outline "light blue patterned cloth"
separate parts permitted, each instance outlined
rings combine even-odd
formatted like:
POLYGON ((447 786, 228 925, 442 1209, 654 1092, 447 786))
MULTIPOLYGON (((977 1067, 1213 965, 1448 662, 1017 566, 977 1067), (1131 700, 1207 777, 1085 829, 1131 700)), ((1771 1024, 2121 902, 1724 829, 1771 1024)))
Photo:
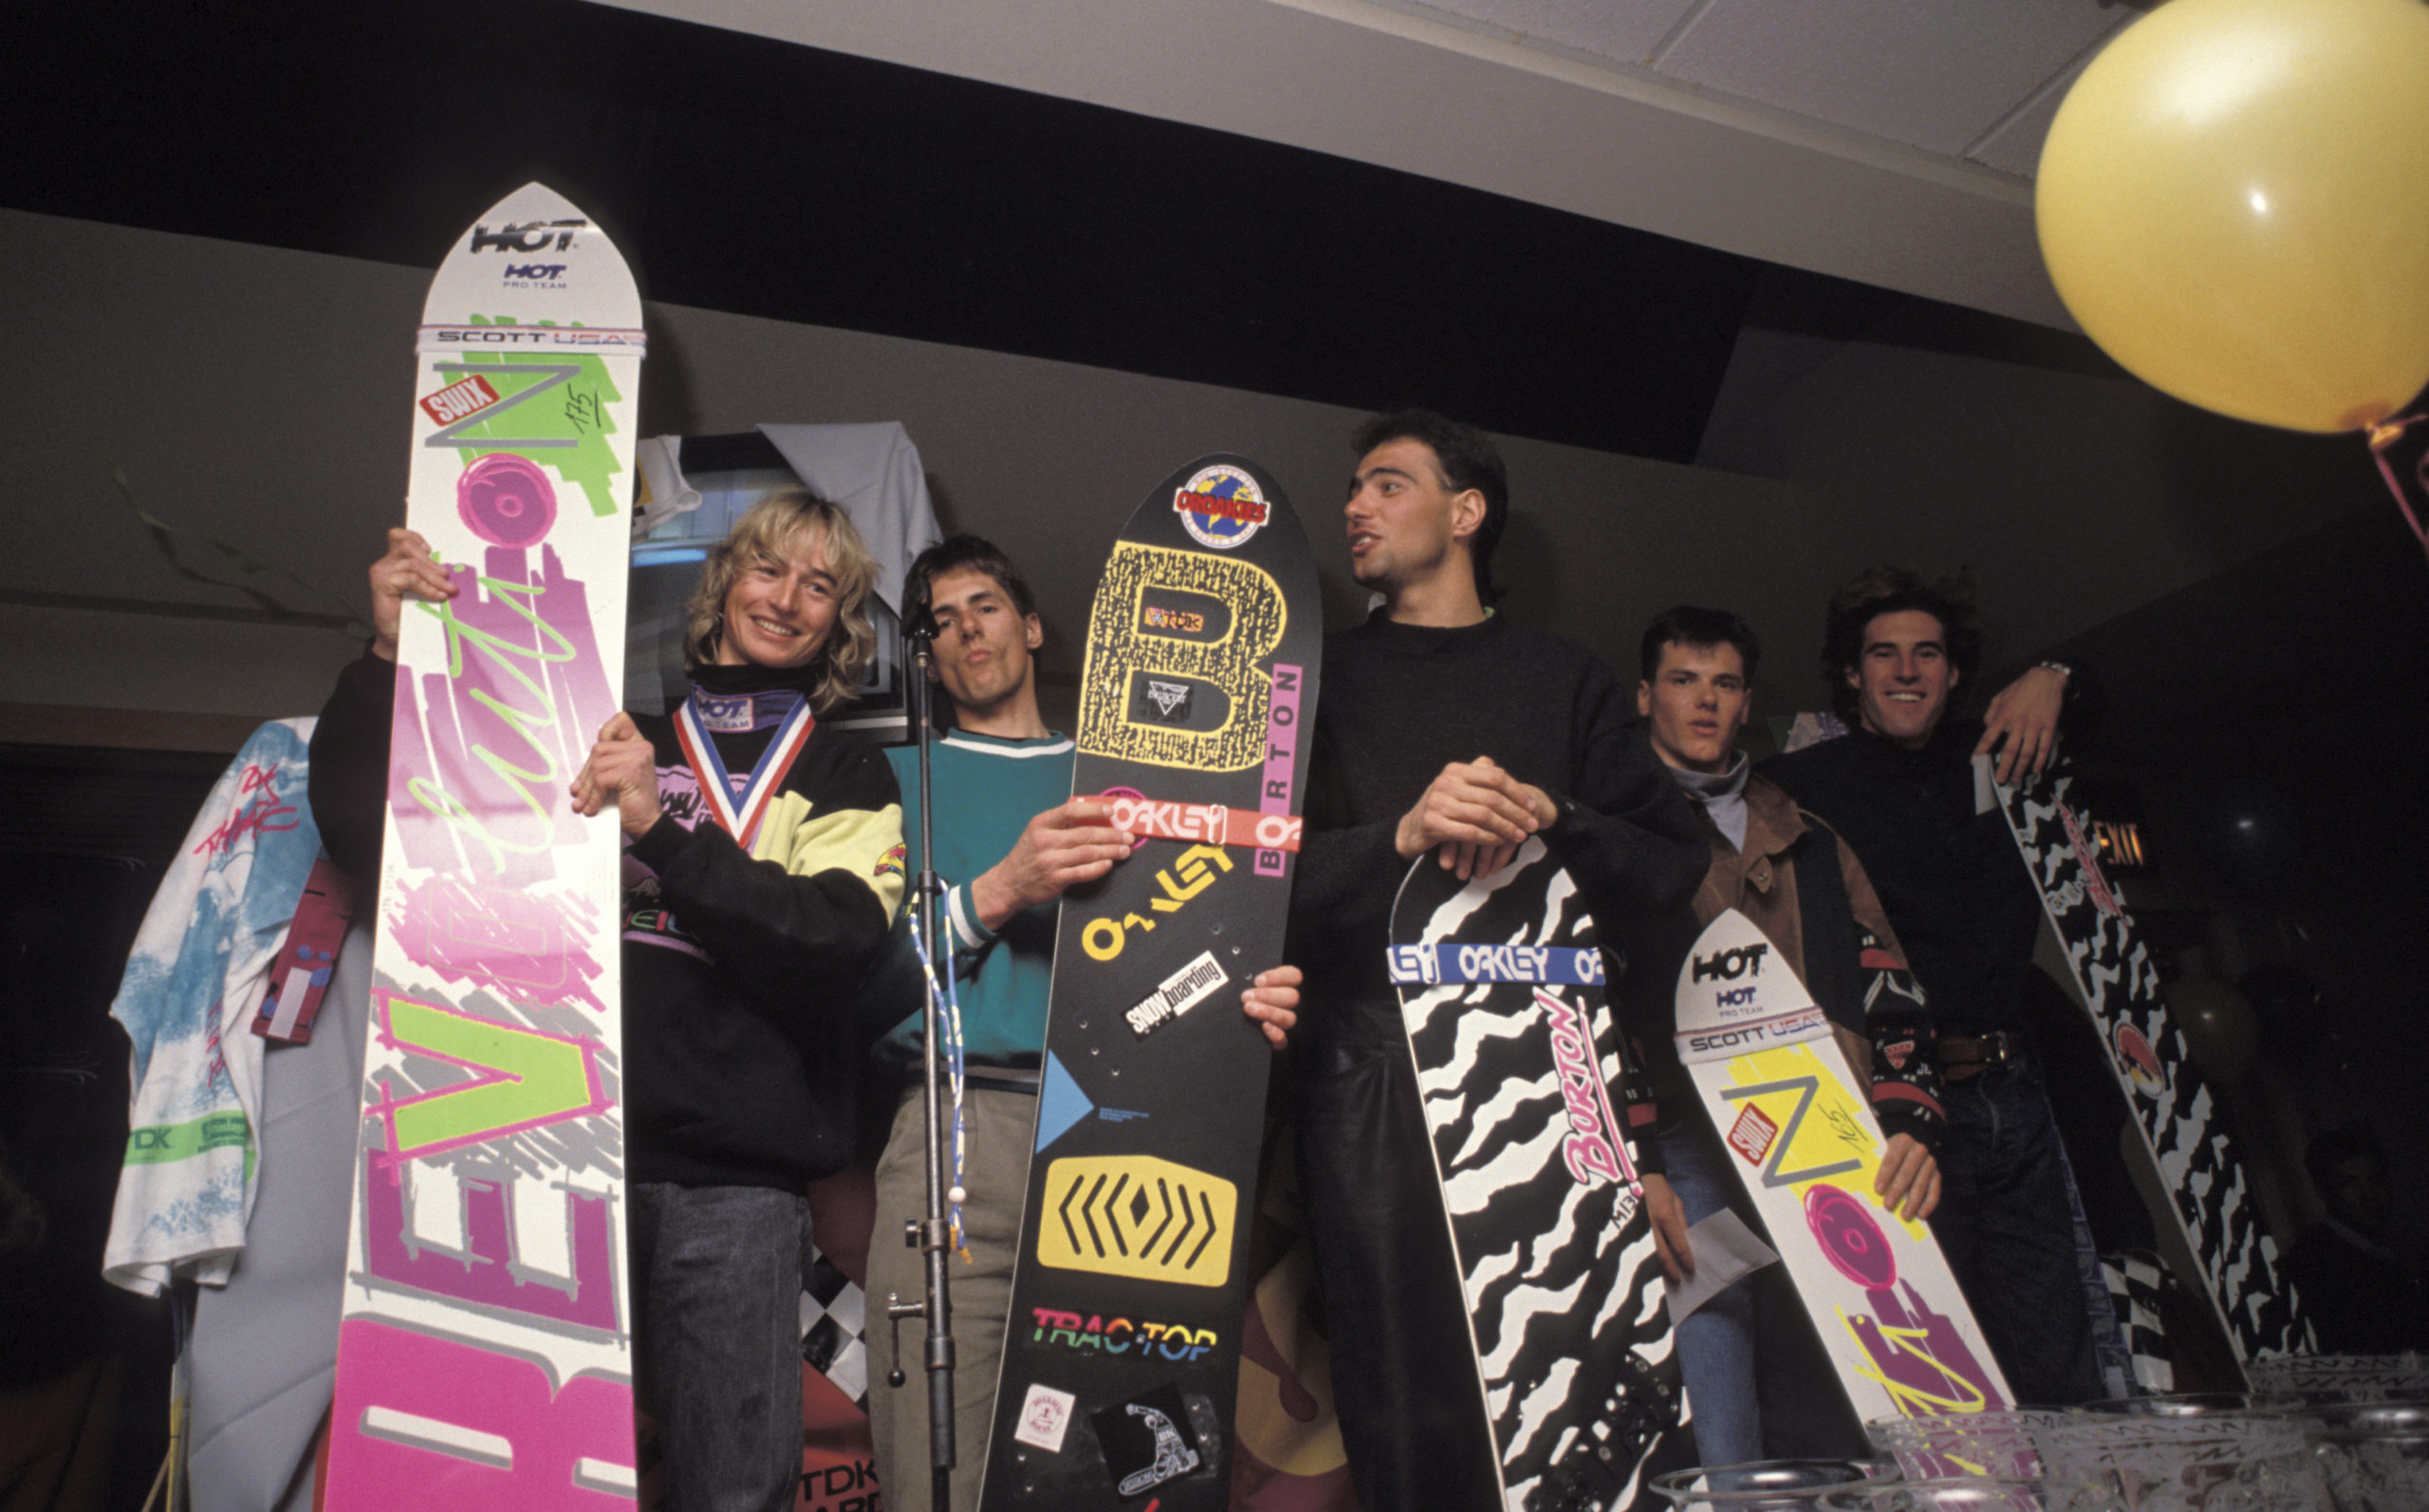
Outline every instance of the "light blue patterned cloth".
POLYGON ((221 1285, 244 1239, 253 1190, 263 1042, 248 1029, 320 848, 306 788, 311 718, 267 723, 252 735, 214 787, 165 876, 139 931, 112 1013, 132 1040, 131 1132, 103 1263, 105 1278, 128 1289, 157 1296, 176 1275, 221 1285))

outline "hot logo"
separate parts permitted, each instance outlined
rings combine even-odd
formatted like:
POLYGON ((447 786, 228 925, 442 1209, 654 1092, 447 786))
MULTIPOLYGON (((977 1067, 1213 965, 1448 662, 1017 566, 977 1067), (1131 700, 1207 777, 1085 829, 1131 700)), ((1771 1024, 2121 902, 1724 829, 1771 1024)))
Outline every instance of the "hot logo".
POLYGON ((1241 469, 1220 464, 1198 470, 1176 495, 1174 507, 1186 531, 1200 544, 1217 550, 1230 550, 1249 541, 1269 518, 1269 508, 1254 479, 1241 469))
POLYGON ((2146 1038, 2131 1024, 2120 1024, 2114 1032, 2114 1046, 2119 1061, 2139 1092, 2154 1097, 2160 1096, 2166 1089, 2166 1077, 2156 1053, 2146 1038))

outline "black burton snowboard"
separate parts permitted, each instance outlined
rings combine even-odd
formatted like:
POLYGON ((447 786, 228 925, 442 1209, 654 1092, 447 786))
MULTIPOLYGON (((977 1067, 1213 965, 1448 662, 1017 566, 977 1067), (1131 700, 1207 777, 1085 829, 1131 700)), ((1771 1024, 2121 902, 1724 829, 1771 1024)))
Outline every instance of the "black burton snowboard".
POLYGON ((1391 978, 1397 983, 1471 1321, 1473 1346, 1510 1512, 1563 1512, 1652 1504, 1642 1476, 1693 1464, 1662 1275, 1624 1127, 1608 1090, 1622 1075, 1594 923, 1572 881, 1540 839, 1530 839, 1502 872, 1463 884, 1429 854, 1415 863, 1400 889, 1391 920, 1391 978))
POLYGON ((1107 795, 1140 847, 1101 884, 1066 894, 1061 911, 1035 1148, 981 1504, 987 1508, 1220 1509, 1226 1503, 1252 1212, 1270 1048, 1238 1002, 1254 972, 1279 963, 1296 853, 1322 636, 1317 577, 1302 530, 1276 485, 1245 459, 1214 455, 1177 471, 1139 506, 1116 544, 1092 606, 1079 716, 1074 796, 1107 795))

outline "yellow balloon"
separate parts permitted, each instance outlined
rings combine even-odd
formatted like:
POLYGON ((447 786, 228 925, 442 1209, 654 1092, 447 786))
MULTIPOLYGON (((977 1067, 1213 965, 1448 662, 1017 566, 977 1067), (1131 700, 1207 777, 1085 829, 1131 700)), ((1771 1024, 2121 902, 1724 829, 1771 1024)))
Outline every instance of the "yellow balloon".
POLYGON ((2083 73, 2056 115, 2040 161, 2035 206, 2042 251, 2059 293, 2086 332, 2132 373, 2184 400, 2236 417, 2317 433, 2356 429, 2388 417, 2429 384, 2429 5, 2420 0, 2171 0, 2118 36, 2083 73))

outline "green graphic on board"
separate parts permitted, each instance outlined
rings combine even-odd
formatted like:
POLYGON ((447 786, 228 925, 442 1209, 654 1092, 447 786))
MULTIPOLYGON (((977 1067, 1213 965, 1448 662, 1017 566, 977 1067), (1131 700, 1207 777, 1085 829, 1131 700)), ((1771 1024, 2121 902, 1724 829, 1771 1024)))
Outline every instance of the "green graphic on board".
MULTIPOLYGON (((613 480, 623 470, 607 437, 615 431, 608 408, 622 398, 599 356, 550 349, 540 352, 501 353, 468 351, 462 354, 468 368, 481 370, 503 401, 490 414, 454 432, 466 466, 486 452, 508 451, 554 469, 567 483, 581 486, 596 517, 619 513, 613 480), (515 396, 540 388, 553 390, 518 404, 515 396)), ((473 315, 468 323, 511 325, 514 320, 473 315)))
POLYGON ((443 1006, 390 996, 386 1015, 387 1031, 395 1045, 454 1062, 480 1074, 474 1080, 393 1105, 394 1153, 402 1156, 459 1144, 495 1133, 535 1126, 597 1112, 601 1106, 584 1044, 561 1037, 488 1021, 443 1006))

